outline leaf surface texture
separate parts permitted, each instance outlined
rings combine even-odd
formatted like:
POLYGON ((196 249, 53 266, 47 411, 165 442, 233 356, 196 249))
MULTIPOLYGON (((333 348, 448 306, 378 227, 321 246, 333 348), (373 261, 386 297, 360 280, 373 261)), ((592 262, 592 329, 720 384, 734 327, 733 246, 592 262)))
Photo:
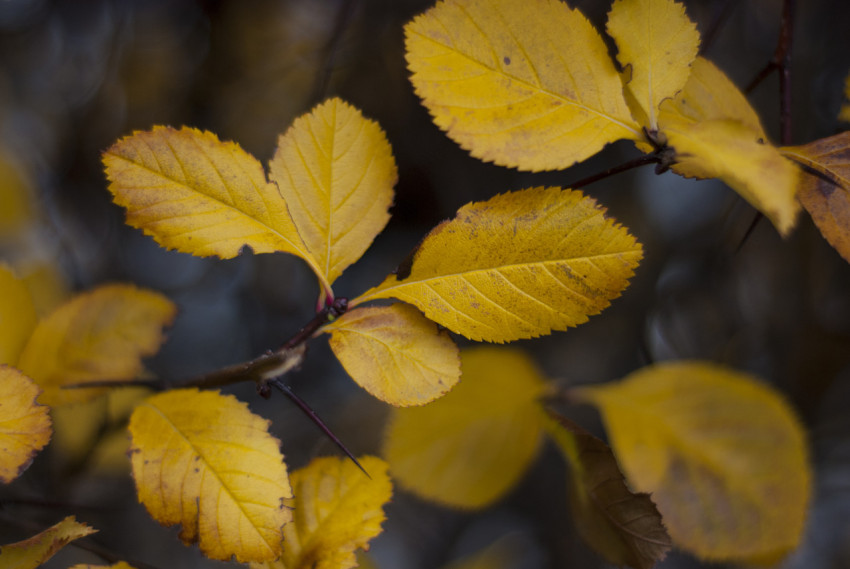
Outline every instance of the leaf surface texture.
POLYGON ((0 547, 0 566, 4 569, 35 569, 44 563, 70 542, 98 531, 82 523, 77 522, 73 516, 69 516, 46 530, 28 539, 0 547))
POLYGON ((36 454, 47 445, 51 436, 51 423, 47 406, 39 405, 36 400, 40 392, 38 386, 30 379, 16 369, 5 365, 0 365, 0 482, 9 483, 20 475, 29 465, 36 454))

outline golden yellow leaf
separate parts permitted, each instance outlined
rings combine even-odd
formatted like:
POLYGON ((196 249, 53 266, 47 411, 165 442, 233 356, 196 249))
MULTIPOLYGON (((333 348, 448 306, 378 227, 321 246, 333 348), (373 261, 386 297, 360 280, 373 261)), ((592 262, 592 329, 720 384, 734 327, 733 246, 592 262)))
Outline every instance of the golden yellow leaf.
POLYGON ((0 239, 10 239, 19 233, 23 233, 36 219, 33 195, 33 187, 32 180, 27 176, 18 160, 8 152, 0 150, 0 239))
POLYGON ((687 16, 683 5, 671 0, 616 0, 608 14, 607 32, 616 42, 618 50, 617 59, 625 70, 627 80, 626 87, 641 110, 639 114, 646 117, 645 127, 653 131, 658 129, 658 108, 663 100, 674 97, 685 85, 690 74, 692 63, 697 55, 700 38, 695 26, 687 16))
POLYGON ((383 508, 392 496, 392 486, 387 470, 387 464, 379 458, 368 456, 357 459, 369 473, 369 478, 349 459, 340 457, 325 457, 315 459, 306 467, 292 473, 292 482, 295 499, 287 500, 287 506, 293 509, 293 521, 285 526, 283 532, 283 553, 280 559, 262 564, 252 564, 252 569, 347 569, 357 566, 355 551, 359 549, 368 550, 370 540, 382 532, 381 524, 385 519, 383 508))
POLYGON ((399 406, 422 405, 440 397, 454 386, 460 378, 460 363, 457 347, 446 331, 439 331, 436 324, 426 318, 416 309, 408 305, 397 303, 389 306, 360 308, 348 312, 324 328, 331 333, 330 345, 333 351, 351 377, 372 395, 390 404, 399 406))
POLYGON ((105 392, 108 388, 62 389, 63 385, 96 380, 118 380, 135 378, 142 370, 141 358, 155 354, 163 340, 162 328, 170 324, 176 313, 175 305, 161 294, 128 285, 103 285, 72 298, 39 323, 28 342, 20 358, 18 367, 37 382, 44 392, 40 398, 41 403, 51 406, 87 401, 105 392))
POLYGON ((275 154, 270 163, 270 179, 277 184, 303 241, 330 284, 351 264, 360 258, 390 218, 388 210, 393 200, 393 187, 397 179, 397 172, 390 145, 378 124, 363 117, 360 111, 336 97, 314 108, 310 113, 298 118, 286 133, 280 136, 275 154))
POLYGON ((618 566, 626 565, 638 569, 649 569, 665 557, 673 545, 662 521, 661 515, 649 495, 631 492, 627 485, 610 448, 606 444, 566 417, 550 412, 551 420, 547 422, 548 429, 569 463, 572 474, 569 489, 571 508, 576 528, 584 540, 609 562, 618 566))
POLYGON ((203 554, 212 559, 228 560, 233 556, 241 562, 273 560, 280 555, 281 527, 291 519, 291 511, 283 505, 283 499, 292 497, 287 471, 279 447, 279 441, 268 433, 269 422, 251 413, 245 404, 230 395, 192 389, 180 389, 153 396, 136 408, 130 419, 131 461, 139 500, 159 523, 167 526, 181 524, 180 538, 187 544, 198 542, 203 554))
POLYGON ((443 397, 425 406, 393 410, 389 419, 382 452, 390 465, 391 474, 399 485, 423 497, 448 505, 465 508, 481 508, 497 500, 517 482, 531 463, 540 445, 545 417, 537 400, 545 388, 544 379, 529 358, 522 351, 493 347, 479 347, 461 352, 463 377, 456 387, 443 397))
POLYGON ((0 482, 9 483, 20 475, 29 465, 36 454, 47 445, 51 436, 51 423, 47 407, 35 402, 40 392, 37 385, 17 369, 4 365, 0 365, 0 482))
POLYGON ((0 566, 4 569, 35 569, 52 557, 59 550, 72 541, 96 532, 97 530, 75 520, 74 516, 69 516, 46 530, 28 539, 0 547, 0 566))
POLYGON ((408 275, 406 267, 353 301, 352 306, 372 299, 394 297, 416 306, 430 319, 470 339, 499 342, 535 337, 582 323, 608 306, 626 287, 642 255, 641 245, 622 227, 604 216, 604 209, 578 191, 555 188, 533 188, 496 196, 485 202, 470 203, 460 209, 454 219, 442 223, 432 230, 416 250, 408 275))
POLYGON ((642 135, 626 104, 621 81, 600 35, 582 14, 558 0, 444 0, 405 26, 406 54, 414 88, 440 128, 475 157, 501 165, 532 171, 563 169, 598 152, 607 144, 623 138, 638 138, 642 135))
POLYGON ((16 365, 25 346, 37 323, 37 315, 31 295, 25 284, 7 265, 0 263, 0 364, 16 365))
POLYGON ((118 561, 120 562, 108 566, 104 565, 82 564, 77 564, 69 569, 135 569, 134 567, 123 561, 118 561))
POLYGON ((52 442, 52 450, 66 460, 73 462, 87 457, 97 443, 105 424, 107 405, 107 394, 101 394, 89 400, 71 404, 52 407, 50 413, 54 428, 54 434, 52 442))
POLYGON ((782 555, 798 545, 803 529, 811 482, 805 433, 792 410, 776 392, 749 375, 709 363, 696 361, 659 364, 638 370, 620 383, 576 389, 573 395, 600 408, 615 454, 631 485, 637 490, 651 494, 675 543, 702 558, 750 560, 782 555))
POLYGON ((235 257, 247 245, 255 253, 285 252, 294 254, 305 260, 324 283, 323 273, 305 247, 276 185, 268 182, 261 163, 233 142, 221 142, 214 134, 184 127, 180 130, 159 126, 150 131, 139 131, 119 141, 103 154, 103 160, 115 203, 127 209, 127 223, 153 237, 160 246, 199 256, 217 256, 225 259, 235 257))
POLYGON ((446 569, 508 569, 515 566, 520 559, 517 552, 513 547, 509 537, 506 537, 473 554, 464 557, 443 567, 446 569))
POLYGON ((850 75, 849 73, 845 80, 844 91, 844 98, 845 100, 839 112, 838 119, 845 122, 850 122, 850 75))

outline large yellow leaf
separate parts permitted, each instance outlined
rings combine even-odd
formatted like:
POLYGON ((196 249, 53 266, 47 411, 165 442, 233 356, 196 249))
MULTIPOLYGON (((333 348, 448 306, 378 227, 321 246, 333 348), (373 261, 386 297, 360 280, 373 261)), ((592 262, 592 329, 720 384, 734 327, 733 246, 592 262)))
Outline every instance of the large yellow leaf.
POLYGON ((232 142, 221 142, 214 134, 184 127, 180 131, 170 127, 156 126, 152 131, 140 131, 119 141, 104 153, 103 158, 115 203, 127 209, 127 223, 153 237, 160 246, 199 256, 235 257, 247 245, 254 253, 285 252, 297 255, 304 259, 322 280, 324 275, 304 246, 277 187, 268 181, 259 161, 232 142))
POLYGON ((801 537, 809 497, 811 476, 808 463, 805 433, 791 409, 772 389, 743 373, 704 362, 675 362, 645 367, 619 383, 574 390, 574 396, 597 405, 603 417, 613 449, 632 487, 651 494, 675 543, 703 558, 752 560, 776 557, 795 548, 801 537))
POLYGON ((692 63, 697 55, 700 38, 695 26, 686 15, 684 6, 672 0, 616 0, 608 14, 607 32, 616 42, 618 50, 617 59, 626 71, 626 89, 630 92, 646 120, 645 126, 653 131, 658 129, 658 107, 664 99, 672 98, 684 87, 690 74, 692 63))
POLYGON ((355 551, 359 549, 368 550, 370 540, 382 532, 381 524, 385 519, 383 508, 392 496, 392 486, 387 470, 387 464, 379 458, 367 456, 357 459, 368 473, 369 478, 349 459, 337 457, 315 458, 308 466, 293 473, 292 482, 295 498, 287 501, 287 506, 293 508, 294 517, 292 522, 283 527, 283 554, 279 560, 263 564, 252 564, 252 569, 347 569, 357 566, 355 551))
POLYGON ((161 294, 127 285, 105 285, 71 299, 38 324, 21 355, 18 367, 37 382, 44 391, 39 402, 51 406, 86 401, 104 392, 107 388, 77 389, 60 389, 63 385, 96 380, 118 380, 135 378, 142 370, 141 358, 155 353, 164 339, 162 329, 173 320, 176 310, 174 304, 161 294))
POLYGON ((558 0, 445 0, 405 26, 407 59, 415 90, 433 116, 435 123, 473 156, 505 166, 534 171, 563 169, 596 153, 607 144, 622 138, 640 138, 640 126, 633 120, 624 99, 622 83, 599 34, 579 11, 558 0))
POLYGON ((37 317, 35 307, 30 293, 23 280, 19 279, 8 265, 0 263, 0 364, 16 365, 21 353, 37 323, 37 317))
POLYGON ((393 187, 397 179, 397 172, 390 145, 378 124, 363 117, 359 111, 336 97, 318 106, 309 113, 297 119, 287 132, 279 138, 277 151, 270 162, 270 177, 278 186, 300 235, 330 284, 350 265, 358 260, 389 220, 388 210, 393 200, 393 187))
POLYGON ((470 203, 460 209, 454 219, 442 223, 432 230, 416 250, 408 275, 406 267, 351 303, 381 298, 394 297, 417 306, 428 318, 470 339, 499 342, 535 337, 582 323, 608 306, 625 288, 642 255, 641 245, 622 227, 604 216, 605 210, 580 192, 555 188, 534 188, 495 196, 486 202, 470 203))
POLYGON ((449 505, 465 508, 481 508, 498 499, 518 481, 537 453, 543 431, 545 417, 537 400, 545 389, 544 379, 531 361, 523 352, 506 348, 479 347, 461 352, 463 375, 458 385, 445 396, 425 406, 392 410, 384 440, 383 453, 390 465, 391 473, 399 485, 423 497, 449 505))
POLYGON ((75 520, 74 516, 69 516, 53 526, 38 534, 28 539, 0 547, 0 566, 4 569, 35 569, 43 564, 68 543, 96 532, 97 530, 75 520))
POLYGON ((0 482, 9 483, 22 473, 29 465, 35 455, 49 442, 51 435, 51 423, 47 407, 37 404, 36 399, 40 391, 33 381, 16 369, 5 365, 0 365, 0 482))
POLYGON ((293 497, 277 439, 268 434, 269 422, 251 413, 245 404, 230 396, 216 392, 181 389, 153 396, 136 408, 130 419, 131 459, 139 500, 159 523, 166 525, 182 524, 180 537, 186 544, 198 542, 203 554, 213 559, 228 560, 233 556, 240 562, 272 560, 280 555, 281 527, 291 519, 291 511, 283 505, 283 499, 293 497))
POLYGON ((397 303, 389 306, 360 308, 348 312, 324 328, 331 333, 330 346, 351 377, 372 395, 388 403, 399 406, 422 405, 441 396, 453 387, 460 377, 460 365, 457 347, 447 333, 438 329, 435 323, 427 319, 416 309, 408 305, 397 303))

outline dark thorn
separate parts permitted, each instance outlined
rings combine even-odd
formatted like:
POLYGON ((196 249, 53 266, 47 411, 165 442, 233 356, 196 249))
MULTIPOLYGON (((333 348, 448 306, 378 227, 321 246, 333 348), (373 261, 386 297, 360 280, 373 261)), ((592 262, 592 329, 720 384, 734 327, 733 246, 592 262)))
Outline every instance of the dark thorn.
POLYGON ((739 253, 742 248, 754 231, 758 224, 764 216, 760 211, 757 211, 754 216, 753 220, 742 238, 738 244, 735 250, 735 254, 739 253))
POLYGON ((260 396, 265 399, 269 399, 271 396, 271 389, 268 384, 269 383, 263 382, 259 382, 257 385, 257 391, 260 396))

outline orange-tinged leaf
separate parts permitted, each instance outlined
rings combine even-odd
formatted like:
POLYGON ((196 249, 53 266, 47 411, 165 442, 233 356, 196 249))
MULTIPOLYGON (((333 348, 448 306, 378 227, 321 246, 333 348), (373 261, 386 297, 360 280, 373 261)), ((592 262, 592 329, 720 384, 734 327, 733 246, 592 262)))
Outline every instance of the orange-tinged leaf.
POLYGON ((485 202, 470 203, 460 209, 454 219, 444 222, 433 229, 420 245, 413 258, 409 274, 389 275, 382 284, 352 301, 352 305, 372 299, 394 297, 416 306, 430 319, 470 339, 499 342, 535 337, 582 323, 608 306, 626 287, 642 255, 641 245, 622 227, 604 216, 604 209, 578 191, 555 188, 533 188, 496 196, 485 202))
POLYGON ((295 498, 286 502, 293 510, 293 521, 284 527, 283 554, 279 560, 263 564, 252 564, 252 569, 347 569, 357 566, 355 552, 359 549, 368 550, 370 540, 382 532, 381 524, 385 519, 383 508, 392 496, 392 486, 387 470, 387 464, 379 458, 368 456, 357 459, 369 473, 369 478, 348 459, 339 457, 326 457, 314 459, 308 466, 292 473, 292 483, 295 498))
POLYGON ((51 423, 47 407, 35 403, 40 391, 34 382, 16 369, 5 365, 0 365, 0 482, 9 483, 20 475, 29 465, 36 454, 47 445, 51 436, 51 423))
POLYGON ((683 5, 671 0, 616 0, 608 14, 607 32, 616 42, 618 50, 617 59, 626 71, 627 82, 626 87, 646 118, 645 126, 651 130, 658 130, 658 108, 662 101, 676 95, 685 85, 690 74, 692 63, 697 55, 700 38, 695 26, 687 16, 683 5))
POLYGON ((353 309, 324 328, 332 334, 329 343, 335 354, 351 377, 372 395, 388 403, 399 406, 421 405, 440 397, 454 386, 460 378, 460 364, 457 346, 445 331, 440 331, 435 323, 427 319, 416 309, 408 305, 398 303, 388 306, 353 309))
POLYGON ((659 364, 638 370, 620 383, 574 389, 575 396, 599 407, 613 448, 630 484, 639 492, 650 492, 675 543, 702 558, 750 560, 777 557, 797 546, 802 533, 810 491, 811 476, 807 455, 806 436, 795 414, 778 394, 749 375, 709 363, 696 361, 659 364))
POLYGON ((284 499, 292 497, 287 471, 279 447, 279 441, 268 433, 269 421, 252 414, 244 403, 229 395, 193 389, 180 389, 153 396, 133 411, 130 422, 132 468, 139 499, 158 522, 164 525, 182 524, 180 536, 185 543, 198 543, 203 554, 213 559, 228 560, 233 556, 240 562, 273 560, 280 555, 281 527, 291 519, 291 511, 283 505, 284 499))
POLYGON ((363 117, 360 111, 336 97, 314 108, 310 113, 298 118, 286 133, 279 138, 277 151, 270 162, 270 177, 278 186, 300 235, 330 284, 349 266, 360 258, 390 218, 388 210, 393 200, 393 187, 397 179, 397 170, 390 145, 378 124, 363 117))
POLYGON ((548 429, 569 463, 572 474, 569 489, 571 508, 576 527, 582 538, 609 562, 619 566, 627 565, 639 569, 649 569, 665 557, 672 544, 656 506, 647 494, 634 493, 628 488, 611 450, 606 444, 566 417, 550 412, 552 419, 547 422, 548 429))
POLYGON ((105 392, 107 388, 75 389, 60 389, 64 385, 99 380, 118 380, 135 378, 142 370, 141 358, 155 354, 163 340, 162 328, 172 322, 176 312, 174 304, 161 294, 128 285, 103 285, 72 298, 39 323, 28 342, 20 358, 18 367, 37 382, 44 392, 39 399, 41 403, 52 406, 87 401, 105 392))
POLYGON ((537 401, 544 391, 544 379, 528 356, 517 350, 487 346, 461 351, 463 376, 457 386, 443 397, 425 406, 392 410, 384 440, 383 453, 390 465, 391 474, 400 486, 426 498, 448 505, 465 508, 480 508, 492 503, 503 495, 519 480, 537 453, 542 438, 545 416, 537 401))
POLYGON ((82 564, 75 565, 69 569, 134 569, 136 568, 123 561, 120 561, 110 566, 104 565, 82 564))
POLYGON ((38 534, 28 539, 0 547, 0 566, 4 569, 35 569, 52 557, 59 550, 72 541, 96 532, 97 530, 75 520, 74 516, 69 516, 53 526, 38 534))
POLYGON ((37 315, 31 295, 23 280, 19 279, 10 267, 0 262, 0 364, 16 365, 21 353, 37 323, 37 315))
POLYGON ((610 143, 622 138, 640 138, 640 127, 632 118, 624 98, 621 81, 600 35, 582 14, 558 0, 444 0, 406 25, 406 55, 414 88, 440 128, 475 157, 501 165, 532 171, 562 169, 593 155, 610 143))

